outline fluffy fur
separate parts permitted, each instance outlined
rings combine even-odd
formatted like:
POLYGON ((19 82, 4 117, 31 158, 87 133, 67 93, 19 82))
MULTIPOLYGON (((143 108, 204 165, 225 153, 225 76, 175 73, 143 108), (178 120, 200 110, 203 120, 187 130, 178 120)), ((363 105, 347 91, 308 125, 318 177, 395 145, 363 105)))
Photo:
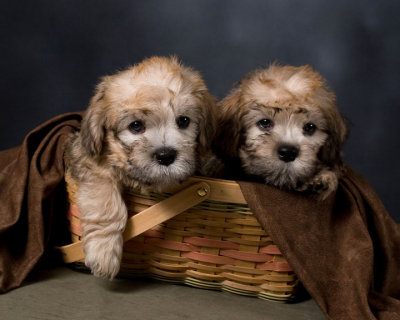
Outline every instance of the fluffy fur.
POLYGON ((293 189, 301 191, 311 191, 319 194, 319 198, 323 199, 336 189, 343 166, 340 150, 346 135, 345 123, 336 106, 334 93, 328 88, 324 79, 309 66, 296 67, 271 65, 269 68, 256 70, 247 75, 221 102, 221 116, 217 141, 217 148, 226 159, 240 158, 242 167, 247 174, 260 177, 268 184, 281 188, 293 189))
POLYGON ((82 122, 81 130, 72 137, 66 153, 67 172, 77 184, 76 202, 81 213, 83 234, 82 241, 84 251, 86 255, 85 262, 95 276, 112 279, 119 272, 123 242, 122 235, 127 219, 127 210, 120 193, 126 188, 160 191, 165 188, 184 180, 197 171, 201 174, 209 174, 203 168, 214 168, 214 159, 210 151, 210 141, 214 134, 216 125, 214 99, 208 92, 205 84, 198 72, 182 65, 175 58, 153 57, 114 75, 104 77, 98 86, 82 122))

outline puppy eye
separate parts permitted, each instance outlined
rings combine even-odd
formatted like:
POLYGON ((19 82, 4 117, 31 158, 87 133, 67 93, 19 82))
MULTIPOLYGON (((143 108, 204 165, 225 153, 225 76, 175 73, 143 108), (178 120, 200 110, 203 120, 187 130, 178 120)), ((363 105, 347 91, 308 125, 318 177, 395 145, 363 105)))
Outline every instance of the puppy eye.
POLYGON ((128 128, 131 132, 136 133, 140 133, 144 132, 145 128, 145 127, 142 121, 135 121, 131 123, 130 123, 128 128))
POLYGON ((273 124, 272 120, 268 119, 263 119, 257 122, 257 126, 262 130, 264 131, 269 129, 273 127, 274 124, 273 124))
POLYGON ((308 124, 305 124, 303 128, 303 132, 305 135, 309 135, 309 136, 313 135, 317 128, 315 124, 311 123, 306 123, 308 124))
POLYGON ((176 121, 177 124, 180 129, 185 129, 189 126, 190 122, 190 118, 185 116, 179 116, 176 121))

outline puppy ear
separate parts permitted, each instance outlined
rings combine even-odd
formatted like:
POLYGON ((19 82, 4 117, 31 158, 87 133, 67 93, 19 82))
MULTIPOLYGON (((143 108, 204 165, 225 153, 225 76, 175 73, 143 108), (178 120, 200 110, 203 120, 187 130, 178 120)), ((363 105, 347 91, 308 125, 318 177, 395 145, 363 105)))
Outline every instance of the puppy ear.
POLYGON ((340 113, 336 106, 336 99, 334 94, 330 92, 330 98, 325 100, 326 106, 322 110, 327 120, 328 126, 328 138, 324 145, 319 152, 319 157, 322 162, 326 164, 332 168, 339 168, 343 166, 342 156, 341 152, 342 146, 347 136, 347 129, 346 122, 344 118, 340 113))
POLYGON ((217 126, 216 107, 216 98, 207 91, 202 91, 198 93, 201 97, 202 101, 202 107, 203 111, 202 114, 202 118, 199 124, 198 149, 199 154, 204 154, 210 151, 212 142, 215 135, 216 130, 217 126))
POLYGON ((239 154, 239 148, 241 143, 242 127, 240 120, 240 101, 241 85, 239 82, 234 88, 219 104, 219 111, 217 132, 214 143, 214 149, 218 156, 225 157, 236 158, 239 154))
POLYGON ((106 80, 97 85, 96 90, 94 95, 91 99, 89 106, 86 112, 82 121, 81 129, 80 133, 81 137, 81 142, 84 149, 88 152, 90 156, 95 157, 100 155, 103 147, 103 142, 105 131, 104 127, 105 125, 105 118, 104 101, 106 86, 106 80))

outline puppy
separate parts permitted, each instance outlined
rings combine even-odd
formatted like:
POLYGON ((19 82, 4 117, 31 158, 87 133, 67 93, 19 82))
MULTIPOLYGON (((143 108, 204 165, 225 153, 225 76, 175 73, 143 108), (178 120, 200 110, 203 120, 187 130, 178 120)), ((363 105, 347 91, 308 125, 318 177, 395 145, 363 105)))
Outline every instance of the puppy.
POLYGON ((127 209, 121 195, 124 189, 133 188, 142 191, 158 191, 184 180, 196 172, 206 175, 202 168, 213 168, 210 150, 210 143, 215 131, 216 121, 214 114, 215 99, 208 93, 207 88, 199 73, 180 64, 176 58, 153 57, 114 75, 104 77, 98 86, 82 122, 81 130, 72 137, 66 152, 67 174, 77 183, 76 202, 80 211, 83 232, 82 243, 86 257, 85 262, 95 276, 112 279, 119 272, 123 243, 122 235, 127 221, 127 209))
POLYGON ((320 199, 324 199, 336 190, 343 166, 340 150, 346 135, 346 125, 335 104, 335 95, 327 86, 325 80, 309 66, 298 67, 272 65, 268 68, 256 70, 247 75, 221 102, 221 119, 216 140, 218 144, 217 148, 225 158, 239 158, 245 173, 262 178, 266 183, 281 188, 318 193, 320 199))

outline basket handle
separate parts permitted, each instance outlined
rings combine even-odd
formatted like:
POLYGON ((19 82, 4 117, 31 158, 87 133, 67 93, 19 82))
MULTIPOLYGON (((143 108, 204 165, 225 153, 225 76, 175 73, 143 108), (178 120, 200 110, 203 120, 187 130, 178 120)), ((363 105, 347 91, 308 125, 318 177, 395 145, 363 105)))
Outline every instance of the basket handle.
MULTIPOLYGON (((161 223, 172 218, 177 215, 209 198, 211 189, 209 184, 203 182, 199 182, 182 190, 168 198, 153 205, 128 219, 123 235, 124 242, 125 242, 161 223)), ((62 253, 62 258, 65 263, 72 263, 84 259, 85 255, 83 251, 81 241, 78 241, 65 246, 55 247, 62 253)))

